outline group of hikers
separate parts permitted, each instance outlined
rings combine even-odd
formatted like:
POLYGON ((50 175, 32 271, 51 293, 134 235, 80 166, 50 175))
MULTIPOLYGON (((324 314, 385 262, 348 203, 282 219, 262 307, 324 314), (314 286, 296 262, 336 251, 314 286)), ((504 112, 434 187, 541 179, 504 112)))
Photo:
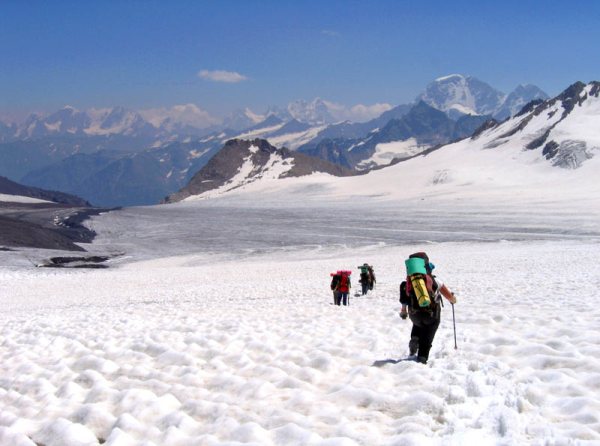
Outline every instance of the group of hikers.
MULTIPOLYGON (((410 318, 412 325, 409 343, 409 354, 418 362, 426 364, 428 360, 434 337, 440 324, 443 302, 442 297, 453 305, 456 303, 456 298, 443 282, 432 273, 435 267, 425 252, 417 252, 412 254, 405 260, 406 274, 406 279, 400 283, 399 289, 401 308, 399 314, 403 320, 410 318)), ((349 305, 349 299, 351 287, 350 275, 353 271, 345 270, 340 270, 335 273, 331 273, 332 278, 331 285, 335 305, 349 305)), ((363 296, 374 287, 376 281, 373 267, 365 263, 357 268, 360 270, 360 280, 363 296)))
MULTIPOLYGON (((351 282, 350 277, 353 271, 347 270, 338 270, 337 272, 329 274, 332 278, 330 287, 333 293, 333 301, 334 305, 349 305, 350 299, 351 282)), ((376 280, 373 266, 365 263, 357 268, 360 270, 360 282, 363 296, 367 294, 369 290, 373 290, 376 280)))

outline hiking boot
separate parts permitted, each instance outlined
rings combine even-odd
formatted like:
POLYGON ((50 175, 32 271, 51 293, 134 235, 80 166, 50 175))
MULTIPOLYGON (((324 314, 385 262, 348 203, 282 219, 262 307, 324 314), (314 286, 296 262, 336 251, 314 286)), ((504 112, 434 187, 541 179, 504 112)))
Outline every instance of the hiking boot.
POLYGON ((409 352, 410 356, 413 356, 417 354, 418 350, 419 342, 419 338, 417 337, 412 337, 410 341, 409 342, 409 352))
POLYGON ((422 356, 418 356, 417 358, 417 362, 423 364, 427 364, 427 358, 426 358, 422 356))

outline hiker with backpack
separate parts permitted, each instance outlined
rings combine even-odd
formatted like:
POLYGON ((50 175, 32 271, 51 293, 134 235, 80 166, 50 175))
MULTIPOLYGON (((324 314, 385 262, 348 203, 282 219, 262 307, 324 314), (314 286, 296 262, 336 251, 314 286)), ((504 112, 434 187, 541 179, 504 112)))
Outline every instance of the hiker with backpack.
POLYGON ((433 340, 440 323, 441 318, 442 296, 453 305, 456 303, 456 297, 444 284, 431 273, 435 267, 425 252, 418 252, 410 255, 405 262, 407 273, 406 280, 400 284, 400 301, 402 305, 400 315, 403 320, 409 317, 413 324, 409 344, 410 356, 417 356, 417 361, 423 364, 427 363, 433 340))
POLYGON ((350 279, 351 271, 341 270, 336 273, 332 282, 331 286, 334 291, 334 302, 337 306, 343 303, 344 306, 349 305, 349 294, 351 287, 351 283, 350 279), (339 276, 339 278, 334 285, 335 276, 339 276))
POLYGON ((362 295, 366 295, 370 287, 371 279, 370 280, 369 266, 366 262, 361 266, 357 266, 360 271, 360 278, 359 282, 361 283, 362 295))
POLYGON ((338 270, 338 272, 334 273, 330 273, 331 278, 332 276, 332 280, 330 286, 330 287, 333 293, 333 301, 334 305, 339 305, 340 297, 340 291, 339 293, 338 287, 341 277, 338 270))
POLYGON ((374 269, 372 265, 368 265, 369 281, 369 290, 373 290, 376 281, 375 276, 374 269))

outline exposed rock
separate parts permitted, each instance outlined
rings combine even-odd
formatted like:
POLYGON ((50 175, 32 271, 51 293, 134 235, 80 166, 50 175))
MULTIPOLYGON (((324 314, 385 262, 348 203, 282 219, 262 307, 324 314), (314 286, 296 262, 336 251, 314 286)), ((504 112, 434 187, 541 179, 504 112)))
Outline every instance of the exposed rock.
POLYGON ((556 150, 556 154, 553 158, 553 165, 556 166, 569 169, 575 169, 581 166, 583 162, 593 157, 587 150, 587 144, 583 141, 568 140, 561 143, 556 150))
POLYGON ((355 174, 344 168, 321 159, 284 149, 278 149, 271 145, 266 140, 256 139, 252 141, 235 139, 227 142, 223 148, 192 178, 188 184, 178 192, 165 198, 164 203, 180 201, 188 197, 224 187, 235 188, 248 183, 262 179, 266 176, 279 178, 303 176, 316 172, 323 172, 338 176, 345 176, 355 174), (275 171, 273 167, 275 163, 279 164, 280 171, 275 171))

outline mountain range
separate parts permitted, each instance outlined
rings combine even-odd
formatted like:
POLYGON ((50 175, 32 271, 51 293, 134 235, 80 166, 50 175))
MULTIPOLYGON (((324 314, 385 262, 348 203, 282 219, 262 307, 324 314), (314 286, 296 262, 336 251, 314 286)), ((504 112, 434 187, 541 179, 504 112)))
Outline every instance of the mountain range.
MULTIPOLYGON (((593 210, 600 192, 596 174, 600 165, 600 82, 577 82, 549 100, 533 100, 512 117, 501 121, 487 120, 472 135, 447 144, 437 144, 423 151, 416 151, 381 168, 360 172, 295 151, 277 147, 262 139, 231 139, 212 154, 202 167, 186 168, 192 162, 189 153, 201 160, 204 150, 217 139, 204 139, 204 149, 196 143, 171 143, 169 152, 164 148, 147 149, 158 156, 151 161, 158 166, 155 174, 148 168, 150 155, 144 151, 123 155, 107 151, 83 153, 69 157, 69 162, 81 158, 83 162, 74 166, 65 166, 64 171, 77 176, 76 167, 89 162, 91 166, 102 165, 94 182, 65 184, 63 188, 91 188, 100 182, 118 185, 110 193, 124 200, 120 189, 128 187, 146 188, 149 183, 133 184, 132 178, 152 179, 157 184, 165 177, 177 177, 183 186, 162 201, 168 203, 221 197, 234 204, 239 200, 246 204, 258 199, 264 204, 297 206, 298 199, 307 204, 350 199, 359 206, 362 200, 390 201, 396 209, 401 202, 421 206, 433 216, 442 200, 450 210, 455 202, 461 210, 459 217, 469 220, 468 209, 471 204, 480 211, 482 202, 500 211, 518 199, 525 219, 530 211, 545 206, 552 212, 570 213, 569 203, 589 203, 593 210), (179 165, 179 171, 165 175, 160 160, 165 165, 179 165)), ((21 185, 0 176, 0 222, 4 230, 0 234, 0 244, 7 246, 32 246, 53 249, 82 250, 76 243, 89 240, 94 234, 79 223, 85 216, 107 210, 88 207, 89 203, 76 197, 21 185), (46 201, 9 200, 6 195, 32 198, 46 201)), ((400 140, 392 144, 402 145, 407 126, 434 145, 436 138, 451 136, 462 119, 475 117, 466 115, 456 121, 421 101, 400 118, 392 118, 385 127, 400 140), (425 121, 437 125, 423 129, 414 124, 421 115, 429 116, 425 121)), ((56 175, 55 181, 74 181, 71 177, 61 177, 61 172, 50 169, 46 173, 56 175)), ((579 232, 585 234, 585 220, 579 219, 579 232)), ((532 229, 543 232, 543 228, 532 229)))
POLYGON ((0 175, 33 186, 76 194, 97 205, 107 206, 153 204, 184 187, 199 170, 231 139, 245 140, 264 139, 274 146, 285 148, 357 171, 384 166, 457 139, 469 136, 484 122, 493 117, 515 112, 517 106, 546 95, 535 87, 519 87, 508 95, 503 95, 488 85, 471 77, 455 75, 435 80, 412 104, 404 104, 388 109, 377 118, 364 122, 337 121, 335 104, 319 99, 291 103, 285 108, 270 108, 265 115, 246 109, 232 115, 221 124, 202 128, 195 126, 193 117, 201 113, 197 107, 189 105, 168 114, 164 112, 138 112, 120 107, 82 111, 69 106, 47 116, 32 115, 21 125, 0 123, 0 175))
MULTIPOLYGON (((219 194, 238 195, 245 197, 247 193, 267 200, 267 193, 300 194, 307 200, 317 191, 321 195, 327 189, 329 196, 396 197, 401 191, 404 200, 410 195, 440 197, 447 200, 459 190, 461 195, 452 199, 476 199, 483 196, 487 200, 500 190, 499 199, 528 198, 538 204, 550 198, 555 190, 557 194, 582 199, 589 193, 598 194, 597 169, 600 162, 600 81, 587 83, 577 82, 552 99, 531 101, 514 116, 501 122, 494 120, 487 121, 471 136, 452 143, 437 146, 383 169, 373 170, 367 174, 335 179, 321 175, 313 175, 300 181, 288 178, 263 176, 257 169, 256 175, 246 174, 243 182, 228 190, 220 190, 219 194)), ((202 190, 191 191, 185 196, 187 200, 212 197, 220 187, 205 183, 202 190)), ((201 179, 206 174, 205 167, 196 176, 201 179)), ((426 111, 427 105, 418 106, 426 111)), ((221 185, 229 179, 223 177, 221 185)), ((171 202, 181 197, 173 196, 171 202)))

